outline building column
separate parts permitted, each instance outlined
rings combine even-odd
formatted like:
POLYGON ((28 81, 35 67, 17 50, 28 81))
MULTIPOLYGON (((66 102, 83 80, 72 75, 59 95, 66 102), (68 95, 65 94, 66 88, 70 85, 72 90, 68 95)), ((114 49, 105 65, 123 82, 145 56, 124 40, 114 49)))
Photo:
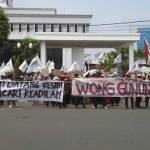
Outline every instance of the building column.
MULTIPOLYGON (((123 70, 122 66, 123 62, 119 63, 117 65, 117 73, 119 76, 119 77, 123 78, 123 70)), ((117 55, 118 57, 121 53, 121 47, 118 47, 114 49, 118 50, 117 51, 117 55)), ((121 58, 122 60, 122 55, 121 58)))
POLYGON ((129 69, 131 69, 134 64, 134 41, 133 43, 129 43, 129 69))
POLYGON ((73 62, 76 61, 81 65, 84 65, 85 61, 84 60, 84 48, 73 48, 72 51, 72 60, 73 62))
POLYGON ((41 41, 40 46, 40 53, 41 63, 42 61, 43 65, 46 65, 46 59, 47 61, 46 54, 46 42, 45 41, 41 41))
POLYGON ((72 48, 63 48, 63 66, 69 68, 72 63, 72 48))

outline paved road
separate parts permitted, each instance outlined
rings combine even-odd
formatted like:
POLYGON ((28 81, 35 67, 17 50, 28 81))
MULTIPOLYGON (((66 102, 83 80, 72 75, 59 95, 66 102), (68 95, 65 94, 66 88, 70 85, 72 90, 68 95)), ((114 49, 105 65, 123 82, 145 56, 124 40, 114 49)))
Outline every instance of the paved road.
POLYGON ((65 109, 47 108, 46 109, 44 105, 39 108, 33 108, 29 105, 25 104, 19 108, 0 108, 0 149, 3 150, 101 150, 150 150, 150 109, 133 110, 117 109, 110 109, 105 110, 101 109, 77 109, 71 108, 65 109))

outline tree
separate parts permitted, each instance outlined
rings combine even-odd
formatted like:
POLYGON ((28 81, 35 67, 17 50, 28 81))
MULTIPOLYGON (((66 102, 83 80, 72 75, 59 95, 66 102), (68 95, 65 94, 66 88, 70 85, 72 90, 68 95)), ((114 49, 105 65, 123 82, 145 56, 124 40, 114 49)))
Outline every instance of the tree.
POLYGON ((144 58, 144 54, 143 50, 138 49, 137 51, 134 51, 134 56, 135 60, 139 59, 143 59, 144 58))
POLYGON ((9 33, 9 22, 7 17, 4 13, 4 12, 0 6, 0 49, 1 47, 0 52, 0 59, 4 58, 3 57, 3 53, 4 47, 3 49, 4 46, 7 42, 8 37, 9 33))
MULTIPOLYGON (((30 38, 25 38, 27 39, 24 39, 17 42, 20 43, 20 48, 17 48, 12 51, 13 55, 13 59, 15 62, 16 63, 20 63, 25 59, 28 61, 26 62, 30 62, 33 57, 37 54, 39 53, 39 45, 38 41, 30 38), (32 47, 29 47, 29 44, 32 44, 32 47)), ((17 43, 16 44, 17 46, 17 43)))
POLYGON ((107 58, 104 62, 103 67, 104 65, 104 70, 106 71, 110 71, 110 69, 111 69, 113 65, 114 59, 116 56, 117 55, 116 52, 113 51, 107 54, 107 58))
POLYGON ((0 10, 0 44, 2 44, 7 40, 9 33, 9 24, 7 16, 5 15, 3 10, 2 9, 1 7, 0 10))
MULTIPOLYGON (((13 56, 12 58, 14 63, 15 73, 15 77, 18 78, 19 78, 20 74, 20 70, 19 72, 18 68, 25 59, 29 64, 30 62, 33 58, 34 57, 39 53, 39 45, 38 41, 33 39, 27 38, 19 41, 17 42, 20 43, 20 48, 18 48, 16 47, 12 52, 13 56), (30 45, 28 44, 31 44, 32 42, 32 48, 28 46, 30 45)), ((17 43, 16 44, 17 46, 17 43)))

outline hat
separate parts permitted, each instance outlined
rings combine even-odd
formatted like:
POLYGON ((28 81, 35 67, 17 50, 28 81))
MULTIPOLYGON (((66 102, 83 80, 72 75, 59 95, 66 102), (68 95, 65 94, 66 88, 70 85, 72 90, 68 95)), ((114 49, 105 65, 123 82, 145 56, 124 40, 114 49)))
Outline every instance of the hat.
POLYGON ((142 77, 142 75, 143 74, 139 73, 135 75, 138 77, 142 77))
POLYGON ((54 80, 58 80, 60 79, 56 76, 52 79, 54 80))
POLYGON ((41 79, 43 77, 39 75, 38 78, 39 79, 41 79))

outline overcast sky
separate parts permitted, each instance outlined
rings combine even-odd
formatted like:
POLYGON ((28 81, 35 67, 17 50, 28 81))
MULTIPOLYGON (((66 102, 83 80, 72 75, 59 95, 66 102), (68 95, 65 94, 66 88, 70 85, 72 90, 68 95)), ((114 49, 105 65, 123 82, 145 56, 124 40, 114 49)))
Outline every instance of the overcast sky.
POLYGON ((93 14, 93 18, 92 23, 95 24, 100 23, 104 23, 119 22, 126 21, 141 20, 150 19, 150 0, 14 0, 14 7, 30 7, 35 8, 33 7, 44 8, 57 8, 58 12, 58 13, 75 14, 93 14))

